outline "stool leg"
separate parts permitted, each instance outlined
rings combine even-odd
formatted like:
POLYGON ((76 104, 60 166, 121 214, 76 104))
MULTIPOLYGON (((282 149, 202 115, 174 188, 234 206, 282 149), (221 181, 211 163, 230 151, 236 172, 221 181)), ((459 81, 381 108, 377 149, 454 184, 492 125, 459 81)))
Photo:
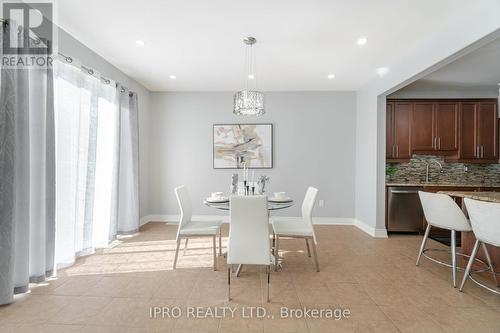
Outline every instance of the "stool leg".
POLYGON ((423 238, 419 252, 416 263, 416 266, 418 266, 423 252, 425 248, 426 243, 428 238, 431 226, 432 225, 428 224, 423 238))
POLYGON ((491 269, 495 283, 495 284, 497 287, 499 286, 498 283, 495 271, 494 272, 494 268, 492 264, 491 258, 488 251, 487 247, 485 243, 482 243, 482 247, 485 254, 486 259, 490 269, 491 269))
POLYGON ((475 259, 480 245, 480 241, 478 240, 477 239, 474 246, 470 257, 465 271, 464 274, 463 279, 460 286, 459 291, 463 291, 463 289, 467 279, 469 276, 472 266, 473 263, 475 259))
POLYGON ((451 242, 452 270, 452 279, 453 287, 456 288, 456 242, 456 232, 455 230, 451 230, 451 242))

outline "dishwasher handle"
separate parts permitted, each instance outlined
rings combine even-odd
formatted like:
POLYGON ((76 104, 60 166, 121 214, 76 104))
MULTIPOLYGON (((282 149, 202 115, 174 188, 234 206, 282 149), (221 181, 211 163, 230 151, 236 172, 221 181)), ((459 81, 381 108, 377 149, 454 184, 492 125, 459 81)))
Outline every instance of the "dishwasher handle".
POLYGON ((418 190, 395 190, 391 189, 391 193, 396 194, 416 194, 420 191, 418 190))

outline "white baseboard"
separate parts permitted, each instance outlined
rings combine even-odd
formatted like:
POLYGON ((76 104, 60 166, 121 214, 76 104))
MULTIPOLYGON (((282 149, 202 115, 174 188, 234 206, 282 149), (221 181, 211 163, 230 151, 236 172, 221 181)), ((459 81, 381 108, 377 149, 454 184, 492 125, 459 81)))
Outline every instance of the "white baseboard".
MULTIPOLYGON (((324 217, 313 217, 313 224, 318 225, 351 225, 356 227, 375 238, 387 238, 387 233, 385 229, 377 229, 372 227, 361 221, 354 218, 324 217)), ((148 215, 141 218, 140 222, 141 226, 150 222, 161 222, 178 223, 180 216, 173 214, 158 214, 154 215, 148 215)), ((193 215, 193 219, 198 220, 221 220, 225 223, 229 222, 229 215, 193 215)), ((293 220, 300 219, 300 217, 276 216, 272 217, 276 219, 287 220, 293 220)))
POLYGON ((355 220, 354 225, 363 231, 375 238, 388 238, 387 231, 385 228, 376 228, 370 225, 369 225, 358 219, 353 219, 355 220))

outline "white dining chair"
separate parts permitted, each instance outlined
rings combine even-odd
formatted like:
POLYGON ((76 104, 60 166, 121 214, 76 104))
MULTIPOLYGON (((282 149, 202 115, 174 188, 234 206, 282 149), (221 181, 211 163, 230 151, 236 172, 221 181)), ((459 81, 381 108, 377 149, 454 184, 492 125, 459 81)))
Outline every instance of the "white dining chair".
POLYGON ((465 215, 453 199, 449 195, 419 191, 419 196, 427 223, 427 227, 419 251, 416 262, 416 266, 418 266, 422 255, 434 262, 452 268, 452 281, 453 287, 456 287, 456 282, 457 262, 456 264, 457 255, 463 255, 456 252, 456 232, 468 232, 472 230, 471 226, 465 215), (451 234, 451 265, 427 255, 426 251, 443 251, 439 249, 429 249, 425 248, 429 235, 431 227, 435 227, 450 230, 451 234))
POLYGON ((310 186, 307 190, 305 197, 302 204, 302 219, 295 221, 277 219, 272 221, 273 233, 273 238, 274 248, 273 253, 275 257, 275 270, 278 270, 278 260, 280 237, 299 238, 305 239, 308 257, 311 257, 309 241, 311 241, 314 255, 314 259, 317 272, 320 271, 316 247, 317 241, 312 222, 312 213, 318 192, 318 189, 310 186))
POLYGON ((180 245, 182 238, 186 240, 184 251, 185 253, 189 238, 200 237, 212 237, 213 241, 213 267, 215 271, 217 269, 216 262, 216 238, 218 235, 219 241, 219 254, 221 254, 221 228, 222 222, 221 220, 203 221, 196 221, 192 220, 192 208, 190 196, 185 185, 175 188, 176 197, 180 208, 181 214, 176 237, 176 243, 177 241, 175 256, 173 265, 173 269, 176 269, 180 245))
POLYGON ((480 246, 482 246, 487 262, 489 271, 493 274, 493 278, 497 288, 498 286, 498 282, 486 244, 489 244, 498 247, 500 246, 500 203, 486 202, 465 198, 464 201, 469 216, 476 241, 475 243, 464 274, 459 290, 462 291, 468 278, 472 280, 477 284, 496 294, 500 294, 499 289, 494 289, 479 281, 472 277, 471 274, 472 265, 476 258, 480 246))
POLYGON ((230 196, 230 223, 228 247, 227 258, 228 272, 228 300, 231 300, 231 265, 265 265, 267 276, 267 300, 269 303, 270 266, 272 262, 271 257, 269 237, 269 225, 267 205, 267 196, 258 195, 254 196, 230 196))

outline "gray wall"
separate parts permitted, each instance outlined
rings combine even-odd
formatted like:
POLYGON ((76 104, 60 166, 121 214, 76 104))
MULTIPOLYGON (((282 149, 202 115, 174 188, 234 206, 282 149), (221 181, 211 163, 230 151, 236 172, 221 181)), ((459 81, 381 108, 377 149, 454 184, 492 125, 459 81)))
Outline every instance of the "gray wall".
POLYGON ((298 201, 294 207, 283 211, 278 215, 300 216, 300 203, 309 184, 320 189, 319 198, 325 201, 325 207, 316 207, 315 216, 352 218, 354 214, 354 178, 355 156, 356 96, 354 92, 275 92, 266 94, 266 115, 259 118, 245 118, 232 115, 232 92, 201 93, 191 92, 151 93, 150 136, 150 214, 179 214, 173 187, 183 184, 189 187, 193 202, 194 214, 220 215, 222 213, 203 205, 201 201, 214 191, 228 192, 232 170, 214 170, 212 166, 212 125, 218 123, 240 123, 265 122, 274 124, 274 169, 256 170, 256 176, 263 174, 270 176, 269 192, 285 191, 298 201))
POLYGON ((106 77, 119 82, 138 94, 139 108, 139 143, 140 201, 140 216, 146 215, 149 210, 149 184, 148 173, 149 147, 148 138, 149 126, 150 92, 140 84, 125 74, 96 53, 63 30, 59 28, 58 33, 58 51, 79 61, 84 65, 92 68, 106 77))

